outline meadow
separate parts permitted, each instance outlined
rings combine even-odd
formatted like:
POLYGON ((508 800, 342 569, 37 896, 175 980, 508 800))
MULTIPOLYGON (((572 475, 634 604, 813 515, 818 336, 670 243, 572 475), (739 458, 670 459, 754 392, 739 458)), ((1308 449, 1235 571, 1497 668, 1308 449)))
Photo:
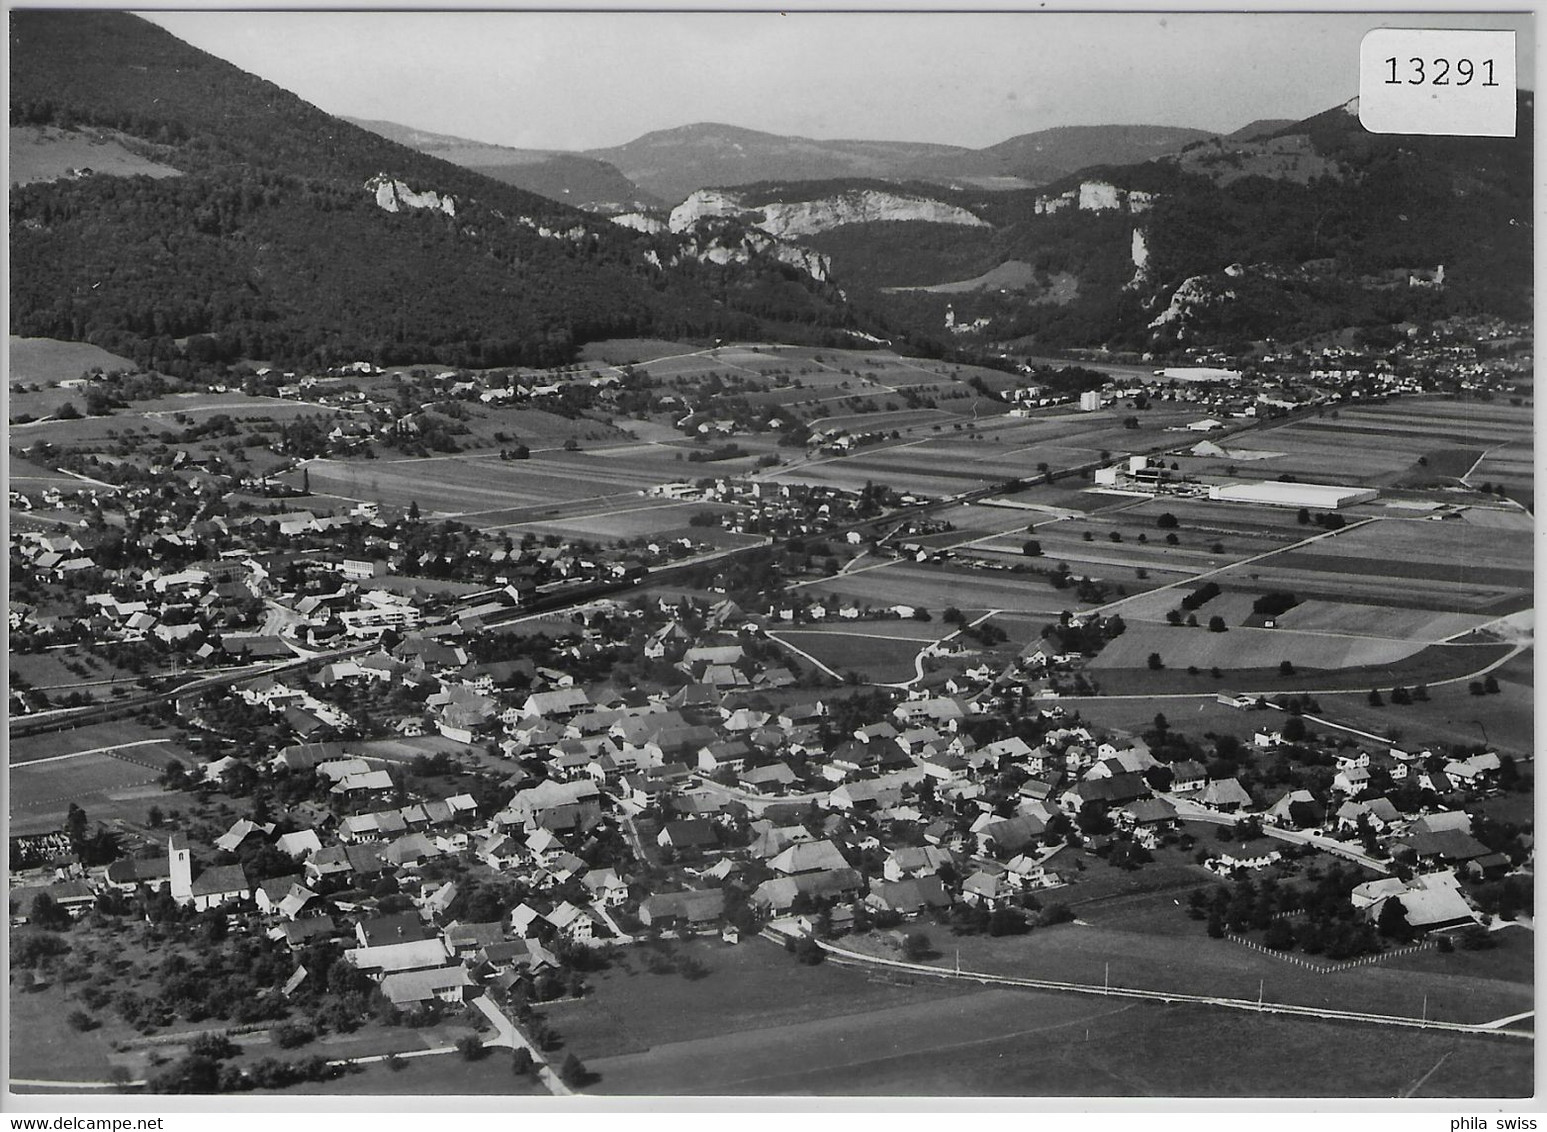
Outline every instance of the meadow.
MULTIPOLYGON (((693 944, 711 972, 697 982, 670 975, 604 973, 587 999, 550 1008, 549 1021, 598 1079, 589 1091, 606 1094, 1029 1095, 1070 1096, 1293 1095, 1394 1095, 1422 1081, 1426 1095, 1522 1095, 1531 1089, 1529 1045, 1224 1011, 1006 988, 988 988, 833 966, 801 967, 764 941, 751 940, 734 949, 736 997, 714 985, 727 973, 731 950, 712 944, 693 944), (1381 1042, 1381 1058, 1358 1056, 1373 1039, 1381 1042), (1448 1060, 1461 1062, 1455 1072, 1426 1073, 1448 1060), (1307 1056, 1317 1065, 1314 1077, 1304 1074, 1307 1056)), ((1068 955, 1083 948, 1099 983, 1104 961, 1092 946, 1099 930, 1073 926, 1035 931, 1028 937, 955 937, 925 925, 936 946, 950 956, 961 943, 963 967, 991 962, 990 944, 1016 974, 1044 974, 1049 940, 1068 955)), ((1229 944, 1214 945, 1237 953, 1224 966, 1264 967, 1270 985, 1290 967, 1229 944)), ((1338 997, 1341 976, 1307 976, 1338 997)), ((1164 954, 1201 950, 1193 940, 1177 939, 1164 954)), ((1244 972, 1254 998, 1260 976, 1244 972)), ((1456 985, 1476 982, 1461 974, 1456 985)))

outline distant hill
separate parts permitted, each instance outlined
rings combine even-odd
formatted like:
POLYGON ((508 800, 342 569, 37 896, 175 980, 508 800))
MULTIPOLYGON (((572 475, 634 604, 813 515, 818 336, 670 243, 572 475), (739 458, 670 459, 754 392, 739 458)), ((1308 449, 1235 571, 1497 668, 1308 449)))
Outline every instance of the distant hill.
POLYGON ((1298 121, 1294 119, 1258 119, 1225 136, 1227 141, 1252 141, 1294 127, 1298 121))
POLYGON ((897 179, 915 164, 970 154, 970 148, 929 143, 848 140, 823 140, 771 134, 719 123, 701 123, 647 134, 621 146, 586 151, 586 155, 611 163, 633 182, 675 204, 697 189, 759 182, 867 178, 897 179))
POLYGON ((194 364, 253 356, 291 362, 373 359, 386 365, 431 360, 458 365, 545 364, 567 361, 581 342, 616 336, 719 337, 774 335, 797 340, 843 342, 854 317, 837 289, 772 242, 721 250, 686 248, 672 236, 643 234, 391 141, 333 117, 276 86, 196 49, 140 18, 117 11, 11 11, 10 125, 72 135, 110 129, 117 145, 180 175, 156 179, 99 172, 12 188, 10 325, 15 334, 86 342, 175 373, 194 364))
POLYGON ((1205 136, 1150 160, 1085 167, 1034 191, 948 195, 990 225, 988 229, 936 223, 851 224, 822 231, 805 241, 829 259, 833 278, 891 322, 985 347, 1016 340, 1165 352, 1181 345, 1296 339, 1349 328, 1376 328, 1475 313, 1528 321, 1532 311, 1532 97, 1521 94, 1517 139, 1371 135, 1362 129, 1351 103, 1289 125, 1256 122, 1241 138, 1205 136))
POLYGON ((665 202, 637 186, 608 162, 571 152, 507 147, 423 131, 386 121, 346 118, 349 122, 401 144, 546 197, 592 211, 611 213, 660 208, 665 202))
POLYGON ((963 180, 985 177, 1012 177, 1032 186, 1043 185, 1087 167, 1099 165, 1130 164, 1173 153, 1188 143, 1211 137, 1210 132, 1188 128, 1136 125, 1058 127, 1021 135, 965 155, 914 163, 909 170, 913 175, 932 179, 963 180))

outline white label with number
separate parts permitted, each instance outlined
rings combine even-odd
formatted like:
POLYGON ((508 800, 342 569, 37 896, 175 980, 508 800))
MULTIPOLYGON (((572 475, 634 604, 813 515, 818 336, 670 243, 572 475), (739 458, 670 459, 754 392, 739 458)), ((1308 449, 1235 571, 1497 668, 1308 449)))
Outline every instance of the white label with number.
POLYGON ((1359 113, 1361 124, 1373 133, 1513 137, 1516 133, 1516 93, 1515 32, 1509 31, 1386 28, 1369 31, 1361 43, 1359 113))

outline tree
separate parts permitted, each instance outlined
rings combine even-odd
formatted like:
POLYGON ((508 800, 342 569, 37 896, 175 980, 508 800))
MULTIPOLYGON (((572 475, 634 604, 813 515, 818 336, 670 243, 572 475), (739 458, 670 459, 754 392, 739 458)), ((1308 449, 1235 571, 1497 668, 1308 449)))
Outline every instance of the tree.
POLYGON ((1369 705, 1373 707, 1380 707, 1384 705, 1384 701, 1379 691, 1372 688, 1367 697, 1369 705))
POLYGON ((80 413, 71 402, 66 401, 57 408, 53 415, 56 420, 76 420, 80 418, 80 413))
POLYGON ((910 932, 904 939, 902 947, 904 958, 911 962, 919 962, 932 954, 932 947, 928 935, 921 931, 910 932))
POLYGON ((1292 716, 1285 721, 1282 733, 1285 740, 1292 743, 1298 743, 1304 741, 1308 732, 1303 719, 1298 716, 1292 716))
POLYGON ((1312 522, 1310 513, 1308 509, 1301 507, 1297 513, 1297 523, 1301 525, 1308 525, 1312 522))
POLYGON ((1039 541, 1033 539, 1027 541, 1023 544, 1022 551, 1023 555, 1030 557, 1037 557, 1042 555, 1042 549, 1039 541))
POLYGON ((148 1081, 147 1088, 152 1093, 181 1093, 212 1094, 218 1091, 220 1067, 216 1060, 207 1056, 190 1054, 163 1070, 148 1081))
POLYGON ((559 1076, 566 1084, 573 1088, 581 1087, 589 1081, 590 1075, 583 1063, 572 1051, 566 1055, 559 1070, 559 1076))
POLYGON ((1207 625, 1208 631, 1216 633, 1228 632, 1227 626, 1222 616, 1216 615, 1211 617, 1207 625))
POLYGON ((1294 666, 1290 660, 1284 658, 1279 665, 1279 674, 1286 677, 1294 674, 1295 670, 1294 666))
POLYGON ((513 1050, 512 1061, 512 1073, 517 1076, 525 1076, 532 1072, 535 1062, 529 1049, 523 1045, 519 1045, 513 1050))
POLYGON ((1283 919, 1275 919, 1268 924, 1263 940, 1264 946, 1272 950, 1284 951, 1292 949, 1295 941, 1293 931, 1288 921, 1283 919))
POLYGON ((1169 512, 1164 512, 1156 518, 1156 527, 1163 530, 1171 530, 1179 527, 1179 521, 1175 515, 1169 512))
POLYGON ((476 1035, 469 1034, 462 1037, 456 1043, 456 1048, 465 1061, 478 1061, 487 1055, 487 1050, 482 1040, 476 1035))
POLYGON ((1163 668, 1164 664, 1161 655, 1157 652, 1153 652, 1148 655, 1147 661, 1148 667, 1152 670, 1159 670, 1163 668))
POLYGON ((71 921, 68 911, 54 900, 47 892, 36 894, 33 899, 30 910, 29 921, 33 926, 48 930, 63 930, 69 927, 71 921))
POLYGON ((1382 905, 1377 921, 1377 931, 1382 937, 1401 942, 1411 939, 1412 931, 1405 908, 1400 899, 1391 896, 1382 905))
POLYGON ((421 513, 417 500, 411 500, 407 513, 407 518, 411 521, 417 522, 420 518, 421 513))
POLYGON ((88 820, 86 813, 78 804, 71 803, 68 808, 64 829, 71 842, 77 846, 85 840, 87 832, 88 820))
POLYGON ((1490 673, 1484 678, 1483 687, 1486 694, 1499 694, 1500 688, 1497 679, 1490 673))

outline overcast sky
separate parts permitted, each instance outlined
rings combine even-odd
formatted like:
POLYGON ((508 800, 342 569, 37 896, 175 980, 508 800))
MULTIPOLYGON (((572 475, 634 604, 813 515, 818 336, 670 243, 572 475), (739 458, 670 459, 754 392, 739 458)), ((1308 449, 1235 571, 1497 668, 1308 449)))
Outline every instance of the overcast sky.
POLYGON ((323 12, 200 12, 147 13, 176 36, 303 96, 329 113, 394 121, 417 128, 518 147, 579 149, 619 144, 651 131, 707 120, 809 137, 931 141, 978 147, 1060 124, 1158 124, 1230 131, 1256 119, 1306 117, 1356 95, 1358 48, 1364 32, 1378 25, 1515 28, 1521 76, 1535 73, 1530 17, 1295 14, 1034 13, 1002 14, 323 12))

